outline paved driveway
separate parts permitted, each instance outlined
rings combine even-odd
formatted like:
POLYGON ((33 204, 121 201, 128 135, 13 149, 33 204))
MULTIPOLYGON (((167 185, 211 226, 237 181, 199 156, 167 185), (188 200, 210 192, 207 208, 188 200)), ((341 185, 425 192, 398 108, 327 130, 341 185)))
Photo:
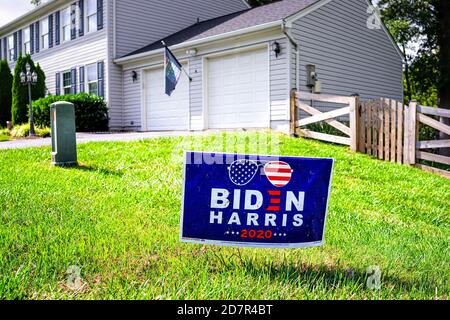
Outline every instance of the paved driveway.
MULTIPOLYGON (((99 134, 81 133, 77 133, 77 143, 80 144, 89 142, 108 141, 133 141, 152 138, 165 137, 184 136, 192 134, 188 132, 134 132, 132 133, 111 133, 99 134)), ((43 139, 23 139, 10 141, 0 142, 0 149, 18 149, 34 147, 51 146, 51 138, 45 138, 43 139)))

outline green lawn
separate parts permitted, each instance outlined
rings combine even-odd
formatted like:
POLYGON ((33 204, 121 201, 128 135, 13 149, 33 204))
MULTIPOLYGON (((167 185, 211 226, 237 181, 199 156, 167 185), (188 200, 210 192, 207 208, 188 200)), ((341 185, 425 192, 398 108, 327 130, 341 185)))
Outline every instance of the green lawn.
MULTIPOLYGON (((54 168, 49 164, 50 147, 0 152, 0 299, 83 299, 326 299, 447 299, 450 291, 449 248, 450 180, 409 167, 375 160, 366 155, 354 154, 346 148, 313 141, 263 133, 229 134, 228 138, 238 138, 242 143, 257 136, 269 139, 279 138, 281 155, 292 155, 336 158, 325 245, 321 248, 288 250, 244 249, 214 247, 179 243, 179 218, 182 182, 182 148, 177 146, 183 138, 167 138, 128 143, 92 143, 79 146, 80 168, 54 168), (382 273, 381 290, 368 290, 366 270, 370 266, 380 266, 382 273), (67 281, 69 266, 81 267, 82 287, 73 291, 67 281)), ((205 150, 223 151, 222 135, 217 134, 203 140, 205 150)))
POLYGON ((4 141, 8 141, 9 139, 9 137, 7 135, 0 133, 0 142, 4 141))

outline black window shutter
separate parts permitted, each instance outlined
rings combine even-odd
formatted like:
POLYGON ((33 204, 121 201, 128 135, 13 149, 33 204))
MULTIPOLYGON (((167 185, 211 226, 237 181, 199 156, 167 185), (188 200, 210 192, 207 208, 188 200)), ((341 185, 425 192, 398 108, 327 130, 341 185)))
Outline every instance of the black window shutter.
POLYGON ((55 78, 55 87, 56 85, 55 93, 57 96, 61 95, 61 90, 60 73, 56 73, 55 78))
POLYGON ((58 10, 55 14, 55 45, 59 45, 60 43, 60 13, 58 10))
POLYGON ((71 40, 77 39, 76 38, 76 4, 72 4, 71 7, 71 40))
POLYGON ((105 96, 104 89, 105 86, 104 81, 104 63, 105 62, 101 61, 97 63, 98 81, 98 96, 103 97, 105 96))
POLYGON ((41 23, 37 22, 35 24, 35 52, 38 53, 40 49, 40 24, 41 23))
POLYGON ((3 41, 0 37, 0 60, 4 59, 3 58, 3 48, 2 47, 3 41))
POLYGON ((23 44, 22 39, 22 30, 19 30, 18 33, 18 39, 17 43, 18 49, 18 54, 20 55, 22 52, 22 48, 23 44))
POLYGON ((71 71, 71 92, 72 94, 76 94, 77 92, 77 82, 76 80, 77 72, 76 68, 72 68, 71 71))
POLYGON ((33 48, 35 48, 34 41, 34 24, 31 24, 29 28, 30 30, 30 54, 34 54, 35 49, 33 48))
POLYGON ((85 91, 85 70, 84 66, 81 66, 79 69, 79 83, 80 83, 79 87, 79 91, 80 93, 84 93, 85 91))
POLYGON ((103 0, 97 0, 97 30, 99 30, 103 29, 103 0))
POLYGON ((80 0, 78 3, 79 9, 79 35, 80 37, 84 35, 84 0, 80 0))
POLYGON ((18 57, 18 34, 16 31, 13 35, 14 47, 13 60, 16 61, 18 57))
POLYGON ((52 48, 53 46, 53 36, 54 32, 53 25, 53 15, 50 15, 48 18, 49 35, 49 48, 52 48))

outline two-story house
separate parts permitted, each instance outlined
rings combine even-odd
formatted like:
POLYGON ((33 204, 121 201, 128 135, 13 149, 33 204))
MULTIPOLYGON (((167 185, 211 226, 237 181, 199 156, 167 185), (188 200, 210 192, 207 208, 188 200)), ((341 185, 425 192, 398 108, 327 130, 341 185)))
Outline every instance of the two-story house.
MULTIPOLYGON (((111 129, 146 131, 223 129, 234 128, 270 128, 288 132, 290 119, 289 100, 291 89, 312 90, 308 84, 309 72, 314 69, 322 84, 321 93, 344 95, 360 94, 363 99, 385 97, 403 100, 402 56, 383 24, 379 23, 379 18, 368 0, 285 0, 252 9, 245 0, 50 0, 27 14, 0 28, 1 58, 9 59, 12 68, 19 53, 30 53, 34 61, 39 62, 47 76, 47 86, 51 94, 86 92, 103 96, 108 102, 111 129), (164 50, 160 41, 165 40, 193 80, 183 75, 174 94, 170 98, 164 94, 164 50)), ((325 105, 321 109, 334 107, 325 105)))

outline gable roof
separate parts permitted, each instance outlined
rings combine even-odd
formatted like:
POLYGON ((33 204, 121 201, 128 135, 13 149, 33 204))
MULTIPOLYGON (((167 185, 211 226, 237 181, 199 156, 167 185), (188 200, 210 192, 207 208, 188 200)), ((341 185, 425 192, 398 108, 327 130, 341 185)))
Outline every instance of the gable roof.
POLYGON ((124 57, 134 56, 140 54, 163 48, 161 41, 165 41, 168 46, 172 46, 178 44, 189 41, 193 41, 228 33, 275 22, 281 21, 294 15, 321 0, 284 0, 276 2, 213 19, 197 23, 189 27, 126 55, 124 57))

